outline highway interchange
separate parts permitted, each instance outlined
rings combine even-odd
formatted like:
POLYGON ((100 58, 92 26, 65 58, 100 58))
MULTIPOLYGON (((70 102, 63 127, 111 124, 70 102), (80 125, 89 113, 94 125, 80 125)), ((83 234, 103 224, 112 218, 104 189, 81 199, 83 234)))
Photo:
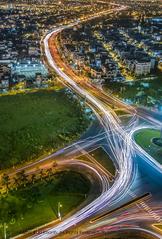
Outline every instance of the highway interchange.
MULTIPOLYGON (((91 105, 93 110, 103 127, 105 135, 105 139, 109 153, 115 161, 117 168, 118 173, 113 184, 110 188, 108 186, 107 190, 103 190, 100 196, 96 199, 80 210, 73 215, 67 218, 54 227, 44 232, 40 235, 35 236, 30 238, 51 238, 56 236, 79 223, 88 219, 92 218, 98 214, 113 207, 114 206, 119 204, 127 197, 131 195, 130 188, 134 183, 138 173, 137 170, 137 165, 134 159, 135 151, 143 157, 143 150, 135 144, 132 140, 132 130, 124 130, 108 108, 102 100, 102 96, 106 97, 101 91, 98 97, 87 90, 87 88, 83 87, 79 84, 65 72, 65 69, 60 67, 56 61, 55 63, 55 57, 51 53, 49 45, 49 40, 51 37, 56 35, 65 28, 72 27, 73 23, 68 26, 55 29, 46 36, 44 40, 45 52, 47 60, 50 65, 56 72, 67 84, 72 90, 80 95, 85 98, 89 105, 91 105), (97 112, 102 112, 102 117, 101 115, 97 112)), ((138 218, 146 218, 151 216, 145 212, 138 215, 138 218)), ((111 98, 111 101, 118 106, 120 102, 117 99, 111 98)), ((158 233, 152 232, 157 237, 162 238, 158 233)), ((147 154, 146 162, 150 160, 150 158, 147 154)), ((138 112, 134 109, 135 114, 138 118, 138 112)), ((157 168, 155 164, 155 170, 158 169, 160 174, 161 169, 157 168)), ((150 115, 147 120, 153 121, 150 115)), ((126 110, 128 107, 132 111, 132 107, 125 106, 126 110)), ((126 217, 125 221, 130 220, 129 217, 126 217)), ((123 6, 117 9, 122 11, 123 6)), ((134 216, 133 220, 137 220, 137 217, 134 216)), ((134 126, 136 121, 136 116, 134 120, 134 126)), ((110 100, 110 97, 107 97, 107 100, 110 100)), ((82 235, 78 237, 78 238, 82 238, 82 235)), ((118 223, 122 223, 119 220, 118 223)), ((97 227, 97 224, 93 227, 97 227)))
MULTIPOLYGON (((161 127, 161 120, 160 116, 143 109, 134 108, 123 103, 113 96, 108 94, 88 83, 83 85, 77 82, 77 78, 58 57, 58 52, 54 50, 55 46, 50 43, 51 39, 54 41, 59 33, 64 30, 80 23, 79 21, 67 25, 55 28, 46 35, 43 42, 46 59, 49 65, 61 78, 63 83, 71 90, 86 100, 86 102, 93 111, 98 121, 97 126, 90 128, 85 136, 77 142, 39 161, 26 166, 20 169, 26 170, 27 173, 32 173, 38 164, 42 164, 42 167, 49 167, 55 159, 60 169, 64 167, 84 168, 84 173, 90 172, 96 178, 101 189, 99 194, 97 194, 97 198, 88 198, 83 206, 63 219, 59 222, 35 234, 27 235, 23 234, 15 238, 45 239, 50 238, 94 238, 108 232, 119 231, 126 229, 133 230, 139 230, 151 235, 155 238, 162 238, 161 234, 151 226, 154 223, 160 223, 162 214, 160 198, 161 194, 158 193, 158 189, 161 185, 160 181, 162 177, 161 168, 153 159, 132 140, 133 134, 136 130, 142 127, 161 127), (109 176, 105 170, 97 164, 88 162, 83 162, 75 158, 83 152, 88 152, 91 150, 102 146, 112 159, 116 167, 115 181, 111 184, 109 176), (151 199, 144 203, 136 203, 135 206, 130 207, 128 211, 116 212, 98 220, 94 223, 90 223, 92 219, 97 217, 102 214, 118 207, 131 200, 140 196, 145 193, 150 193, 151 199), (130 114, 132 118, 126 128, 122 125, 119 118, 112 109, 111 105, 123 109, 130 114), (63 235, 64 232, 78 226, 84 234, 77 235, 75 233, 63 235), (145 170, 143 175, 139 174, 139 169, 145 170), (142 124, 138 123, 142 120, 142 124)), ((116 6, 114 10, 98 13, 97 16, 91 16, 83 20, 85 22, 94 18, 105 14, 109 14, 113 11, 123 11, 127 6, 116 6)), ((91 179, 93 184, 95 179, 91 179)))

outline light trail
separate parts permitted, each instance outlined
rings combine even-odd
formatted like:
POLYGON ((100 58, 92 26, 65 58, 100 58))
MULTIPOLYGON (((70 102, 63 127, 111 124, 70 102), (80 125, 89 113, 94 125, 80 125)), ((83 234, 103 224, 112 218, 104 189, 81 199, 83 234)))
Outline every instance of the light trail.
MULTIPOLYGON (((103 117, 99 119, 101 121, 105 131, 107 135, 107 141, 110 147, 115 160, 118 163, 119 173, 114 183, 110 189, 102 193, 98 198, 88 205, 79 211, 69 218, 68 218, 63 221, 58 225, 53 228, 46 231, 39 235, 34 236, 30 238, 38 238, 40 239, 51 238, 66 230, 80 222, 86 219, 91 217, 102 210, 107 206, 111 206, 115 204, 121 200, 127 192, 129 188, 131 182, 133 178, 133 174, 135 173, 135 168, 133 167, 132 154, 131 138, 125 133, 121 127, 116 121, 112 115, 102 103, 94 96, 84 89, 80 87, 67 75, 58 67, 50 52, 48 43, 51 36, 58 33, 64 29, 63 27, 55 29, 55 30, 47 35, 44 40, 45 53, 49 64, 56 72, 56 73, 68 83, 74 91, 78 93, 87 99, 87 101, 102 113, 103 117), (111 132, 111 136, 110 138, 109 132, 111 132)), ((66 28, 71 27, 71 25, 64 27, 66 28)))
MULTIPOLYGON (((66 28, 69 28, 77 24, 81 21, 78 21, 69 25, 57 28, 46 36, 44 40, 45 52, 49 65, 54 69, 61 78, 63 78, 70 88, 86 99, 88 103, 91 107, 99 120, 103 126, 105 133, 104 133, 107 137, 107 142, 111 150, 112 155, 118 166, 118 174, 116 179, 114 183, 110 189, 109 186, 107 175, 104 175, 104 171, 96 164, 94 168, 91 164, 75 160, 76 161, 66 161, 67 165, 83 166, 92 171, 98 176, 102 184, 102 194, 96 199, 88 205, 77 212, 69 218, 66 219, 51 229, 49 229, 41 234, 29 237, 32 238, 39 239, 52 238, 56 236, 60 233, 66 230, 80 222, 93 216, 102 211, 107 207, 110 207, 116 204, 124 197, 128 190, 136 172, 132 159, 132 154, 134 150, 134 143, 132 146, 132 135, 133 129, 130 133, 126 132, 129 131, 130 127, 134 126, 136 122, 136 114, 134 114, 129 126, 125 131, 118 123, 118 118, 114 116, 113 112, 106 105, 107 102, 111 103, 110 99, 107 100, 107 96, 102 90, 102 94, 92 94, 86 89, 80 86, 71 78, 66 74, 63 71, 57 64, 55 60, 51 54, 49 46, 49 40, 53 34, 57 34, 66 28), (102 118, 97 112, 102 112, 102 118)), ((112 103, 118 105, 123 105, 123 102, 111 96, 112 103)), ((124 105, 125 109, 132 113, 137 111, 133 107, 124 105)), ((156 123, 160 121, 154 120, 147 114, 147 119, 156 123)), ((141 148, 136 146, 138 149, 138 153, 145 154, 141 148)), ((54 156, 54 154, 42 159, 42 162, 54 156)), ((126 8, 122 6, 114 10, 120 11, 126 8)), ((83 22, 94 18, 99 16, 98 13, 95 17, 91 17, 83 21, 83 22)), ((100 13, 101 15, 109 13, 107 11, 103 11, 105 12, 100 13)), ((125 220, 120 220, 117 222, 125 222, 125 220)), ((137 220, 138 216, 132 218, 137 220)), ((143 217, 147 218, 147 216, 143 215, 143 217)), ((24 169, 25 169, 29 166, 25 166, 24 169)), ((132 220, 130 217, 128 220, 132 220)), ((37 164, 37 162, 33 164, 37 164)))
POLYGON ((81 232, 82 232, 80 236, 75 236, 71 238, 73 239, 82 239, 86 238, 85 235, 90 235, 89 237, 87 236, 87 238, 93 238, 94 235, 98 232, 99 232, 100 236, 114 231, 120 235, 120 231, 123 230, 128 229, 127 227, 128 225, 130 229, 134 229, 135 231, 142 230, 146 230, 148 235, 153 235, 159 238, 162 238, 160 231, 155 233, 154 230, 153 224, 159 224, 162 220, 162 204, 158 202, 146 201, 140 200, 142 201, 136 202, 134 203, 134 207, 127 207, 127 210, 121 209, 123 211, 117 210, 112 216, 108 215, 103 219, 104 218, 99 219, 96 223, 89 224, 82 228, 81 232))
MULTIPOLYGON (((104 221, 102 220, 93 225, 88 226, 84 231, 83 229, 83 234, 78 237, 79 236, 74 236, 73 238, 81 239, 85 238, 84 235, 91 235, 89 238, 99 232, 100 236, 114 231, 120 233, 120 231, 128 229, 127 227, 129 224, 129 229, 137 231, 139 230, 147 232, 148 234, 156 236, 156 237, 161 239, 162 238, 161 234, 156 232, 156 234, 153 230, 149 229, 148 229, 151 224, 151 228, 153 223, 155 223, 155 219, 152 214, 145 211, 138 210, 138 208, 132 208, 126 214, 124 213, 122 214, 118 213, 113 217, 105 219, 104 221), (145 228, 143 223, 145 220, 145 228)), ((156 206, 150 205, 150 207, 153 211, 156 216, 157 214, 159 218, 161 217, 162 219, 162 212, 161 205, 156 206)))
POLYGON ((98 178, 102 185, 102 193, 106 192, 109 188, 109 179, 108 175, 106 175, 105 171, 104 173, 102 167, 100 167, 100 165, 96 164, 98 165, 93 165, 89 162, 84 163, 86 162, 79 160, 74 159, 76 160, 69 159, 71 160, 65 160, 60 162, 59 165, 61 165, 65 167, 70 165, 72 166, 73 164, 76 168, 76 166, 81 166, 86 169, 86 168, 91 171, 94 172, 94 173, 98 178))
MULTIPOLYGON (((94 184, 96 184, 96 182, 100 184, 100 187, 102 190, 101 194, 102 193, 106 192, 109 188, 109 177, 104 171, 103 173, 103 168, 98 164, 93 164, 90 162, 83 162, 85 161, 74 158, 76 159, 74 160, 73 158, 69 159, 61 160, 59 159, 57 162, 57 172, 62 171, 70 168, 71 169, 75 168, 75 170, 81 172, 79 173, 83 173, 87 178, 87 172, 92 176, 90 180, 94 184)), ((29 234, 33 232, 38 229, 32 229, 32 230, 14 237, 12 237, 13 239, 24 238, 28 238, 30 237, 25 237, 29 234)), ((84 200, 84 205, 85 205, 87 200, 89 200, 89 197, 88 196, 85 202, 84 200)), ((29 173, 26 173, 26 175, 33 174, 33 172, 29 173)), ((92 201, 92 197, 90 200, 91 201, 92 201)))
MULTIPOLYGON (((66 230, 80 222, 93 216, 97 213, 101 212, 107 206, 111 206, 119 202, 124 196, 127 192, 136 172, 132 159, 132 155, 134 148, 132 145, 132 134, 125 131, 122 128, 118 123, 117 120, 112 113, 105 104, 103 97, 106 98, 106 94, 100 95, 101 94, 95 95, 91 94, 88 90, 80 86, 59 67, 55 61, 54 57, 51 54, 49 46, 49 41, 52 35, 56 35, 63 30, 71 27, 79 23, 78 22, 64 27, 58 28, 51 32, 45 37, 44 41, 45 53, 49 64, 56 72, 67 84, 70 88, 86 99, 89 104, 99 120, 102 124, 104 129, 107 136, 107 142, 111 150, 112 155, 118 165, 118 172, 119 172, 115 181, 111 188, 106 190, 106 186, 103 193, 98 198, 88 205, 79 211, 69 218, 68 218, 63 221, 58 225, 53 228, 48 230, 40 235, 35 236, 30 238, 40 238, 38 239, 52 238, 62 232, 66 230), (102 112, 102 117, 96 112, 102 112)), ((119 106, 124 104, 122 102, 112 96, 111 95, 111 100, 119 106)), ((132 113, 136 112, 135 108, 128 106, 124 105, 125 109, 132 113)), ((136 114, 134 114, 133 118, 129 126, 135 125, 136 119, 136 114)), ((142 155, 144 153, 141 148, 138 148, 138 152, 142 155)), ((117 10, 123 10, 123 6, 117 10)), ((152 121, 152 118, 146 117, 151 121, 152 121)), ((85 21, 89 19, 83 20, 85 21)))

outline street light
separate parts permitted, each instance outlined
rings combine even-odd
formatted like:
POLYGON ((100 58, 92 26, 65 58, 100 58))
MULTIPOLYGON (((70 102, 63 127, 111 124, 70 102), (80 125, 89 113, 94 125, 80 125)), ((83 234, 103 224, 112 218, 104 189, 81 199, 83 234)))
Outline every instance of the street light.
POLYGON ((6 223, 4 223, 4 239, 8 238, 7 237, 7 229, 8 227, 6 223))
POLYGON ((59 202, 58 203, 58 218, 61 220, 62 219, 61 214, 60 207, 61 209, 63 205, 59 202))

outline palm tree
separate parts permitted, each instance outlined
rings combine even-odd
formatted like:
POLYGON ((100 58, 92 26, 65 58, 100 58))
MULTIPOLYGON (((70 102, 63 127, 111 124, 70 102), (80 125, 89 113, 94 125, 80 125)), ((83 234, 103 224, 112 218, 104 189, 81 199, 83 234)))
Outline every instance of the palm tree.
POLYGON ((42 168, 39 173, 41 181, 42 181, 45 175, 44 170, 42 168))
POLYGON ((17 191, 17 189, 20 185, 20 182, 18 178, 17 177, 16 175, 14 178, 14 187, 17 191))
POLYGON ((47 176, 48 180, 50 180, 53 174, 53 170, 54 169, 51 168, 47 169, 46 173, 47 171, 47 176))
POLYGON ((10 179, 8 175, 6 174, 5 173, 2 177, 2 185, 6 187, 8 193, 10 183, 10 179))
POLYGON ((36 175, 34 174, 32 174, 31 179, 31 183, 34 184, 36 180, 36 175))
POLYGON ((24 170, 21 171, 16 174, 17 181, 20 187, 20 185, 26 186, 27 182, 28 184, 28 179, 27 175, 26 175, 24 170))

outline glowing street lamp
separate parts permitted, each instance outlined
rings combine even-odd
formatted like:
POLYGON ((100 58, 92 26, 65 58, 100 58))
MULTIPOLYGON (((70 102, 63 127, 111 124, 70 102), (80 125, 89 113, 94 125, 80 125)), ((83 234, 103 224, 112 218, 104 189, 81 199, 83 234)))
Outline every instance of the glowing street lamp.
POLYGON ((62 219, 61 214, 61 210, 60 210, 63 206, 59 201, 58 204, 58 218, 61 220, 62 219))

